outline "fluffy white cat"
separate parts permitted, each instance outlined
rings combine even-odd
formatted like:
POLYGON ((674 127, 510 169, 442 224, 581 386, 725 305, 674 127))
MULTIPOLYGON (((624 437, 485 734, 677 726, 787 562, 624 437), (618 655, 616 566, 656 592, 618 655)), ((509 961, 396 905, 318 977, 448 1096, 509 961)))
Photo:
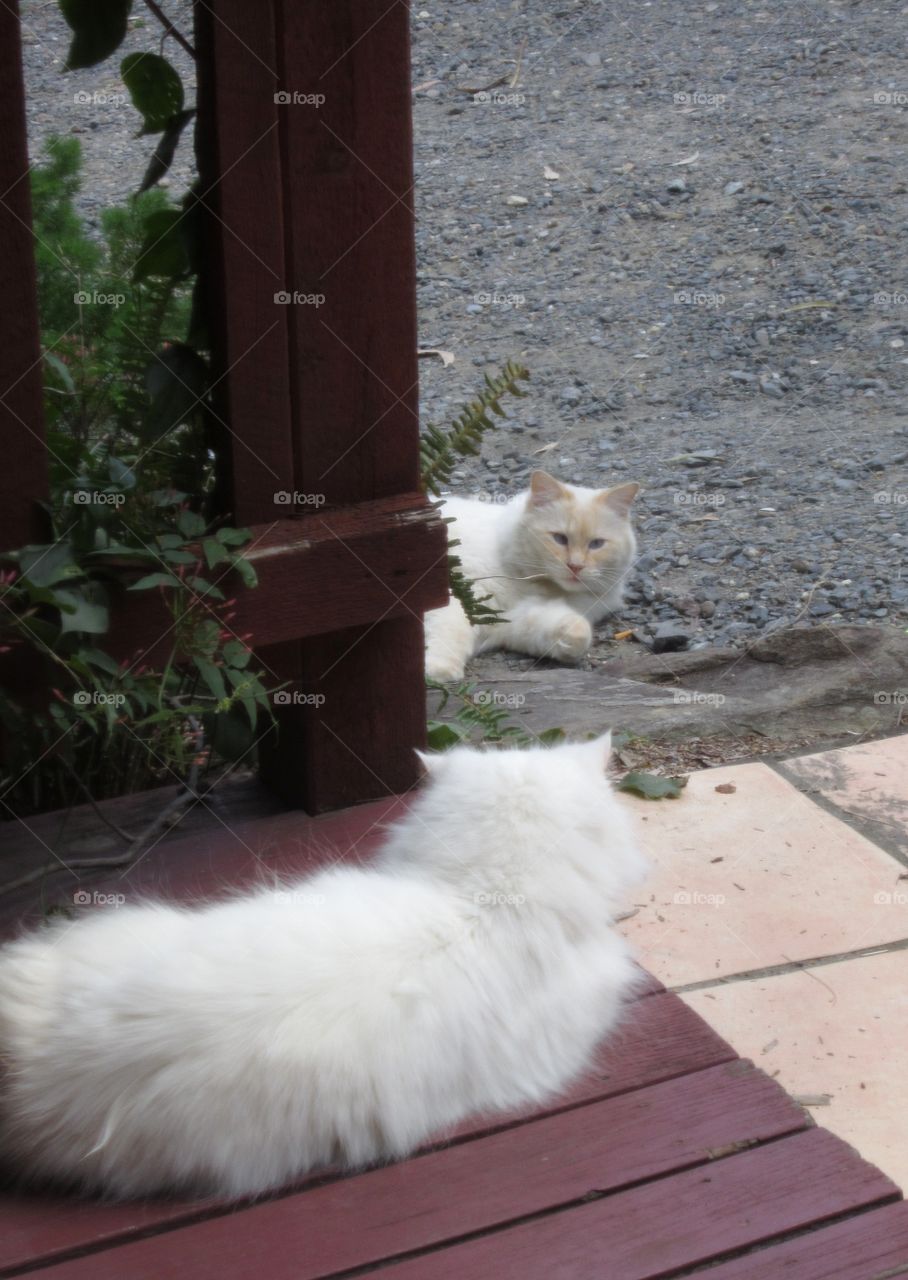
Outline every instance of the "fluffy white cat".
POLYGON ((0 950, 0 1055, 6 1067, 0 1102, 0 1153, 26 1176, 62 1179, 89 1191, 124 1197, 165 1192, 260 1194, 327 1163, 350 1168, 403 1156, 468 1116, 535 1104, 557 1093, 587 1066, 595 1045, 613 1025, 637 972, 622 939, 611 926, 624 892, 643 872, 627 817, 605 779, 608 737, 582 745, 486 752, 465 748, 425 760, 429 779, 370 866, 333 866, 283 890, 267 889, 194 909, 148 903, 55 923, 0 950))
POLYGON ((501 647, 573 664, 583 658, 592 643, 592 626, 621 606, 624 582, 636 554, 636 539, 629 519, 631 505, 640 487, 634 482, 610 489, 594 490, 564 484, 540 470, 532 474, 530 489, 503 505, 455 497, 446 498, 441 514, 456 518, 449 535, 461 543, 455 550, 467 578, 474 581, 477 596, 492 595, 492 604, 504 613, 504 621, 472 627, 458 599, 426 615, 426 675, 441 682, 463 678, 465 662, 477 652, 501 647))

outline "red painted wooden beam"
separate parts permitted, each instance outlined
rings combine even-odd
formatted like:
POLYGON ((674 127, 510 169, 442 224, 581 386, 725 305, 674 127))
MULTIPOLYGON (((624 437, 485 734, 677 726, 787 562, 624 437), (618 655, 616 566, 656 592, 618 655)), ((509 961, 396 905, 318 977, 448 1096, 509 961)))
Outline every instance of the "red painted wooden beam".
MULTIPOLYGON (((257 571, 259 583, 255 589, 245 589, 234 572, 205 575, 235 601, 230 628, 239 636, 249 635, 256 648, 398 618, 411 619, 447 601, 446 528, 434 509, 420 494, 407 494, 306 517, 253 527, 251 542, 244 552, 257 571)), ((136 656, 143 662, 165 660, 173 644, 172 622, 162 594, 121 592, 114 606, 110 645, 119 656, 136 656)), ((194 607, 204 614, 213 608, 201 595, 194 607)), ((341 659, 344 645, 338 641, 336 658, 341 659)))

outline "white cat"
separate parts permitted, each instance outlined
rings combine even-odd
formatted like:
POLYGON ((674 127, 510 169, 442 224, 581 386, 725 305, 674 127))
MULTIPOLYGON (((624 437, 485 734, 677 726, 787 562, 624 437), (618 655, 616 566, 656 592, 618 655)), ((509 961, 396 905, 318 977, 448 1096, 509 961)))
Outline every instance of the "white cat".
POLYGON ((640 486, 629 482, 612 489, 595 490, 562 484, 543 471, 532 474, 530 490, 502 505, 455 497, 445 499, 441 515, 456 518, 449 535, 461 543, 454 549, 466 577, 474 582, 476 596, 491 595, 491 603, 504 613, 504 621, 472 627, 459 601, 453 597, 447 606, 426 614, 426 676, 439 682, 463 678, 465 662, 476 653, 500 647, 570 663, 580 661, 592 645, 592 625, 621 606, 624 582, 636 554, 636 540, 628 514, 640 486))
POLYGON ((371 866, 332 866, 289 888, 265 890, 193 909, 155 903, 97 910, 92 917, 59 921, 0 950, 0 1054, 7 1066, 0 1101, 0 1153, 26 1176, 50 1177, 123 1198, 167 1191, 235 1195, 265 1192, 326 1163, 349 1168, 402 1156, 468 1116, 540 1103, 585 1069, 597 1042, 612 1027, 637 973, 622 939, 611 926, 624 893, 643 871, 628 821, 605 778, 608 736, 591 743, 523 751, 459 749, 424 761, 430 778, 371 866))

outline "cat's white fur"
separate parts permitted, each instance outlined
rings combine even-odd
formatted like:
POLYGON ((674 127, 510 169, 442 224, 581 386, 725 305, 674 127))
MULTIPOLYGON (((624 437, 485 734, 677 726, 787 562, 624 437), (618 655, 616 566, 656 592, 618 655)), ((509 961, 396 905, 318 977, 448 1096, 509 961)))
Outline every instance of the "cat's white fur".
POLYGON ((501 647, 573 664, 583 658, 592 643, 592 626, 621 606, 625 578, 636 554, 636 541, 628 513, 639 486, 631 482, 605 491, 566 485, 541 471, 531 476, 531 489, 502 504, 449 496, 444 502, 441 515, 455 519, 449 534, 461 544, 453 548, 477 596, 490 595, 492 604, 504 614, 495 624, 472 626, 457 598, 426 615, 426 674, 439 682, 463 678, 466 661, 477 652, 501 647))
POLYGON ((463 748, 426 760, 430 778, 371 866, 335 866, 283 890, 267 890, 194 909, 158 904, 96 909, 89 918, 55 923, 0 950, 0 1055, 6 1066, 0 1104, 0 1154, 27 1175, 58 1178, 121 1198, 164 1191, 240 1195, 275 1188, 319 1165, 353 1167, 400 1157, 470 1115, 540 1103, 584 1069, 597 1042, 613 1025, 637 971, 612 923, 623 895, 643 870, 627 818, 604 778, 607 739, 587 744, 491 752, 463 748))

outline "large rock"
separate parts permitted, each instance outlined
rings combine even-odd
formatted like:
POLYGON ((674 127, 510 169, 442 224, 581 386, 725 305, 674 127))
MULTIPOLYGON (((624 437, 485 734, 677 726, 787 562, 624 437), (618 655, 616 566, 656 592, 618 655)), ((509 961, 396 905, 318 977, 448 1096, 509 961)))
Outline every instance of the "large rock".
POLYGON ((705 648, 686 652, 654 654, 637 646, 621 645, 616 656, 593 670, 558 668, 514 670, 512 657, 497 654, 477 659, 467 677, 489 693, 499 706, 509 708, 513 720, 535 733, 557 726, 572 734, 595 733, 610 725, 654 738, 736 737, 755 733, 783 743, 826 743, 853 734, 891 733, 898 729, 908 687, 908 635, 898 628, 845 627, 792 627, 761 638, 746 650, 705 648))

